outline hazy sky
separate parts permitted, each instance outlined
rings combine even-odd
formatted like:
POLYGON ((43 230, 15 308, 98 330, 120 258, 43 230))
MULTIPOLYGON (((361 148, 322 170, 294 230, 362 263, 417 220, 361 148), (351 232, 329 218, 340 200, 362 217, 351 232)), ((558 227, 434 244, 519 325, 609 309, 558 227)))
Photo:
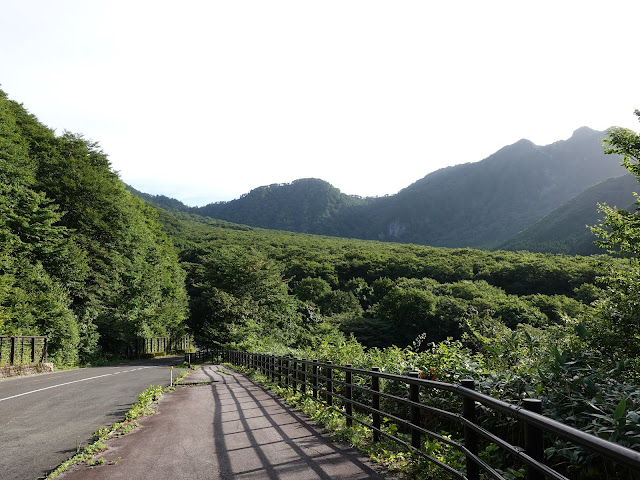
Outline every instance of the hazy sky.
POLYGON ((148 193, 165 194, 194 205, 235 198, 257 186, 310 177, 325 179, 346 193, 366 196, 392 194, 440 167, 483 159, 503 146, 527 137, 540 146, 567 138, 581 125, 603 130, 614 124, 640 130, 632 110, 640 108, 638 23, 640 4, 639 0, 431 1, 322 0, 258 1, 0 0, 0 88, 59 133, 70 129, 100 143, 124 181, 148 193))

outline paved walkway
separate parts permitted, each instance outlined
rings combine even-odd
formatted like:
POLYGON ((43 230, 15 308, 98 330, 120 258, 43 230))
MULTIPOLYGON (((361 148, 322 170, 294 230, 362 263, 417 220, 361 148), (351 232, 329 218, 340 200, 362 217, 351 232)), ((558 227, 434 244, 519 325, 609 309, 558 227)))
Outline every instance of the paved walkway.
POLYGON ((128 435, 110 440, 108 450, 101 455, 106 463, 93 467, 77 466, 57 478, 66 480, 127 479, 179 480, 214 479, 292 479, 297 480, 384 479, 365 458, 349 447, 331 441, 328 434, 268 392, 242 375, 220 366, 206 366, 188 375, 182 382, 211 381, 211 385, 182 387, 164 395, 158 405, 158 413, 140 420, 140 426, 128 435))

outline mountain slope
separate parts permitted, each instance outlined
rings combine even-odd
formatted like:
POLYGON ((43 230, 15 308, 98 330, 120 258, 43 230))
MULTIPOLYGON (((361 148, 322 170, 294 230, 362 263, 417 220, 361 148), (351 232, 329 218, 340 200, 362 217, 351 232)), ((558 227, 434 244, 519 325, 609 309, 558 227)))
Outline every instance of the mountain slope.
POLYGON ((575 131, 571 138, 545 146, 538 146, 525 139, 505 147, 482 161, 445 168, 432 173, 392 196, 377 198, 363 198, 345 195, 323 180, 304 179, 288 184, 278 184, 257 188, 238 199, 190 209, 191 212, 232 222, 273 229, 437 246, 494 248, 543 217, 587 188, 606 179, 626 173, 616 156, 604 156, 601 141, 606 134, 584 127, 575 131))
POLYGON ((379 232, 380 239, 453 247, 492 247, 542 218, 546 214, 592 185, 612 176, 620 175, 625 171, 619 164, 619 159, 603 155, 601 141, 604 134, 582 127, 568 140, 541 147, 525 139, 504 148, 482 161, 444 169, 429 175, 398 193, 380 216, 387 223, 379 232))
POLYGON ((634 201, 633 192, 640 188, 636 179, 632 174, 608 179, 589 188, 498 247, 505 250, 526 250, 534 252, 557 253, 573 255, 587 255, 605 252, 592 242, 597 239, 585 225, 595 225, 602 216, 597 210, 597 203, 604 203, 621 208, 630 209, 634 201))
POLYGON ((341 213, 351 208, 366 205, 369 201, 359 197, 346 195, 326 181, 315 179, 300 179, 288 184, 276 184, 259 187, 233 201, 215 203, 191 209, 191 212, 236 223, 266 228, 311 233, 321 233, 335 235, 342 233, 336 226, 335 218, 341 213))
POLYGON ((142 192, 129 185, 125 185, 125 188, 134 195, 150 203, 150 204, 162 207, 171 210, 186 212, 191 208, 180 201, 174 198, 168 197, 164 195, 153 195, 142 192))

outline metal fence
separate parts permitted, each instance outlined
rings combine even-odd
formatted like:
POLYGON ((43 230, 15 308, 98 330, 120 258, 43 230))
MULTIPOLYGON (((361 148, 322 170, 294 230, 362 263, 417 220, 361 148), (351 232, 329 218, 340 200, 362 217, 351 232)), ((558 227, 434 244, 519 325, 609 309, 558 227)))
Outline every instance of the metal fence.
POLYGON ((10 336, 0 335, 0 366, 13 366, 42 363, 47 361, 47 347, 48 349, 47 337, 41 336, 10 336))
POLYGON ((459 385, 420 378, 420 372, 413 372, 408 376, 384 373, 375 367, 371 370, 357 369, 350 365, 338 366, 329 362, 233 351, 209 350, 191 354, 191 361, 221 361, 258 370, 271 380, 335 409, 346 417, 347 426, 357 422, 372 430, 374 442, 385 438, 411 449, 455 478, 472 480, 487 479, 506 480, 507 465, 513 465, 515 469, 525 467, 527 480, 568 480, 566 466, 551 467, 545 459, 545 446, 560 441, 598 457, 598 461, 607 463, 607 478, 623 479, 640 479, 640 452, 630 449, 576 429, 541 415, 541 400, 525 399, 518 405, 505 402, 475 391, 474 380, 465 380, 459 385), (434 442, 451 451, 457 451, 462 460, 458 466, 448 464, 425 449, 425 441, 434 442), (499 453, 500 468, 493 464, 486 454, 488 447, 499 453))
POLYGON ((139 338, 131 342, 127 348, 126 354, 128 357, 137 358, 149 355, 176 352, 183 352, 192 349, 192 340, 188 335, 181 337, 159 337, 139 338))

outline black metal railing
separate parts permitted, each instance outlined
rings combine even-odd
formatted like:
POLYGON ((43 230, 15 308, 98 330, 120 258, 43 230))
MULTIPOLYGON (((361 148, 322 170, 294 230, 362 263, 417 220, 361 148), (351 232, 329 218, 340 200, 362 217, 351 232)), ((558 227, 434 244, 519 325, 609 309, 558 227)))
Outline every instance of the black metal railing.
POLYGON ((408 376, 385 373, 376 368, 369 370, 353 368, 349 365, 341 366, 315 360, 224 350, 203 350, 191 355, 191 361, 227 362, 259 371, 270 380, 333 408, 346 417, 347 426, 357 422, 372 430, 374 441, 379 441, 383 437, 411 449, 456 478, 472 480, 483 478, 506 480, 503 463, 500 469, 481 457, 480 450, 490 445, 501 452, 501 458, 509 458, 513 465, 526 468, 526 480, 568 480, 560 467, 551 468, 545 461, 545 442, 562 441, 585 450, 612 464, 609 478, 640 479, 640 452, 586 433, 542 415, 542 401, 535 399, 525 399, 518 405, 505 402, 476 391, 474 380, 463 380, 461 385, 419 378, 420 372, 411 372, 408 376), (457 451, 464 459, 464 467, 450 465, 430 454, 423 447, 426 439, 457 451))
POLYGON ((48 344, 47 337, 43 336, 10 336, 0 335, 0 366, 13 366, 42 363, 47 361, 47 354, 48 344))

